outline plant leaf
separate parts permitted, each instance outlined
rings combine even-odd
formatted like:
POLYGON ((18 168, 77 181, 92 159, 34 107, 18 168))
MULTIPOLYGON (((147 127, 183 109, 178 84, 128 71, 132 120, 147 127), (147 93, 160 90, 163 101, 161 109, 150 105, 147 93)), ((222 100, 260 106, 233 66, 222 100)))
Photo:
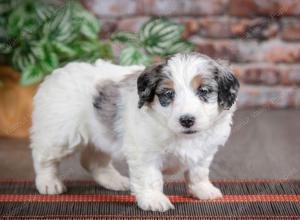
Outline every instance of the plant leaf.
POLYGON ((7 42, 0 42, 0 54, 7 54, 11 52, 12 50, 12 49, 11 45, 7 42))
POLYGON ((0 7, 5 4, 14 2, 14 7, 6 6, 0 9, 4 14, 0 18, 0 27, 5 27, 0 29, 0 44, 1 54, 6 53, 8 58, 14 67, 21 72, 25 73, 21 81, 23 85, 37 82, 54 69, 73 60, 94 60, 100 58, 112 58, 112 49, 109 43, 99 43, 98 34, 101 27, 99 20, 93 14, 88 11, 77 1, 68 1, 64 4, 56 3, 61 1, 55 1, 11 0, 0 0, 0 7), (2 39, 7 40, 7 42, 2 42, 2 39), (10 43, 9 39, 15 39, 10 43))
POLYGON ((39 67, 41 66, 32 65, 28 65, 22 73, 20 81, 20 84, 24 86, 32 85, 37 83, 41 81, 43 78, 45 74, 41 68, 39 67))
POLYGON ((138 49, 134 47, 129 47, 124 49, 123 49, 120 55, 120 64, 123 65, 129 65, 140 64, 144 64, 146 65, 150 63, 151 62, 149 57, 141 51, 138 49))
POLYGON ((45 72, 45 74, 49 74, 50 73, 56 68, 57 68, 59 63, 58 58, 56 54, 52 52, 48 52, 46 55, 45 60, 42 62, 40 64, 42 68, 45 72))
POLYGON ((71 12, 72 2, 67 2, 65 6, 60 8, 59 9, 52 20, 49 21, 44 24, 43 29, 44 35, 49 36, 49 39, 55 41, 61 42, 68 43, 72 41, 74 37, 72 37, 73 33, 71 12))
POLYGON ((32 65, 35 63, 35 59, 33 54, 29 51, 23 51, 23 48, 18 48, 14 50, 12 57, 12 63, 14 67, 18 70, 22 72, 23 71, 28 67, 26 66, 32 65))
POLYGON ((5 13, 10 11, 11 10, 11 6, 9 1, 0 1, 0 13, 1 15, 5 13))
POLYGON ((100 30, 101 26, 100 21, 92 14, 88 11, 83 8, 81 4, 79 4, 76 2, 74 2, 72 10, 72 14, 74 18, 74 21, 78 24, 76 25, 80 24, 80 33, 88 39, 96 39, 98 38, 98 34, 100 30))
POLYGON ((106 42, 101 44, 100 43, 99 52, 99 56, 98 58, 108 59, 112 59, 113 57, 113 53, 112 48, 110 44, 111 43, 106 42))
POLYGON ((32 45, 31 50, 34 56, 39 60, 44 60, 46 56, 46 53, 42 44, 36 43, 32 43, 32 45))
POLYGON ((138 45, 139 43, 139 39, 137 35, 138 34, 128 32, 124 32, 120 31, 120 32, 113 33, 111 36, 112 41, 115 41, 126 44, 138 45))
POLYGON ((178 41, 173 43, 165 52, 166 55, 170 55, 181 52, 181 53, 185 52, 189 52, 193 50, 194 46, 194 44, 190 42, 184 40, 180 40, 178 41))
POLYGON ((41 81, 45 75, 49 74, 51 72, 56 68, 58 67, 58 59, 55 53, 49 51, 46 55, 45 60, 42 60, 37 63, 31 64, 26 66, 22 72, 22 75, 20 80, 20 84, 25 86, 27 85, 31 85, 41 81))
POLYGON ((35 12, 37 16, 37 18, 44 22, 48 21, 48 20, 53 18, 54 17, 57 10, 57 6, 53 5, 55 4, 48 3, 44 1, 34 1, 33 5, 34 7, 35 12))
POLYGON ((81 33, 86 37, 89 39, 97 39, 98 37, 98 33, 91 24, 87 23, 85 25, 84 23, 81 27, 81 33))
POLYGON ((18 8, 9 15, 8 20, 7 30, 10 37, 15 37, 19 35, 23 26, 23 25, 25 21, 25 11, 20 8, 20 9, 18 8))
POLYGON ((88 53, 89 53, 94 50, 95 46, 94 44, 88 41, 82 41, 84 42, 80 42, 80 48, 83 52, 88 53))
POLYGON ((6 13, 8 13, 14 9, 20 2, 19 0, 0 0, 0 14, 1 16, 6 13))
POLYGON ((163 56, 167 54, 166 51, 171 47, 173 43, 177 41, 181 38, 181 34, 184 30, 183 26, 163 18, 153 18, 144 24, 140 32, 139 33, 139 37, 144 46, 146 51, 151 55, 156 55, 163 56))
POLYGON ((75 56, 76 54, 76 50, 75 50, 71 47, 60 42, 53 42, 52 44, 57 54, 61 54, 65 55, 70 58, 71 57, 75 56))

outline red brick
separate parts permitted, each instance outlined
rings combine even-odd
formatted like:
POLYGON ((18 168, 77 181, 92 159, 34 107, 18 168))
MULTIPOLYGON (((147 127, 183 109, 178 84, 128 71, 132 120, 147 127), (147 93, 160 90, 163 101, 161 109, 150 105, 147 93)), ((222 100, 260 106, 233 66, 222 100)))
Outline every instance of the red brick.
POLYGON ((237 48, 235 44, 232 44, 232 41, 225 40, 219 41, 205 39, 195 38, 191 40, 196 44, 196 51, 207 55, 213 58, 227 59, 228 60, 234 61, 236 60, 237 48))
POLYGON ((179 15, 199 16, 208 15, 220 15, 225 13, 227 6, 228 0, 211 0, 207 1, 199 0, 188 0, 190 1, 184 0, 140 0, 140 13, 147 15, 156 15, 160 16, 179 15))
POLYGON ((149 17, 130 17, 132 18, 128 18, 120 19, 117 25, 117 30, 119 31, 123 31, 138 32, 142 26, 147 20, 148 22, 149 17))
POLYGON ((192 38, 193 42, 197 45, 196 49, 197 51, 208 55, 214 58, 228 59, 233 62, 259 62, 282 63, 296 63, 300 62, 300 44, 296 43, 289 43, 283 42, 279 40, 271 40, 264 42, 258 42, 254 40, 217 40, 197 38, 192 38))
POLYGON ((117 17, 137 14, 139 1, 135 0, 108 0, 110 1, 104 0, 82 0, 82 2, 85 6, 87 8, 94 13, 99 17, 117 17))
POLYGON ((269 62, 280 63, 280 62, 289 63, 296 63, 300 61, 300 44, 296 43, 287 43, 277 40, 273 40, 275 41, 270 41, 262 45, 262 60, 269 62))
POLYGON ((192 40, 196 45, 196 51, 203 53, 213 58, 218 59, 224 59, 229 60, 233 62, 250 62, 260 60, 259 52, 259 44, 255 41, 228 40, 216 40, 196 38, 192 38, 192 40))
POLYGON ((300 91, 298 88, 295 92, 293 106, 292 107, 300 108, 300 91))
POLYGON ((229 18, 219 18, 208 17, 204 18, 200 18, 198 21, 199 25, 198 30, 198 35, 200 35, 202 37, 221 38, 226 38, 231 37, 230 27, 230 23, 231 23, 229 18))
POLYGON ((237 0, 231 0, 229 4, 229 12, 231 15, 238 16, 246 16, 255 15, 256 11, 257 11, 257 7, 255 3, 251 0, 243 0, 245 1, 237 0))
POLYGON ((249 84, 259 84, 274 85, 279 83, 280 81, 280 76, 281 72, 280 72, 279 68, 272 65, 271 65, 270 65, 248 64, 250 65, 236 65, 233 67, 235 72, 237 72, 238 78, 239 76, 240 81, 249 84))
POLYGON ((300 15, 300 1, 298 0, 230 0, 229 5, 229 14, 236 16, 267 16, 271 18, 284 16, 289 15, 287 16, 296 15, 300 15))
POLYGON ((276 86, 272 87, 264 86, 260 86, 246 85, 242 84, 238 97, 238 107, 259 107, 263 106, 267 108, 283 108, 296 106, 298 103, 298 97, 300 90, 299 88, 291 87, 276 86))
POLYGON ((284 70, 282 72, 280 80, 281 84, 288 85, 300 85, 300 65, 293 65, 288 67, 284 70))
POLYGON ((252 38, 263 39, 267 39, 276 36, 278 32, 279 27, 278 24, 273 21, 269 19, 263 18, 258 18, 254 19, 232 19, 230 23, 229 30, 231 34, 232 37, 240 37, 245 39, 252 38))
POLYGON ((299 41, 300 39, 300 19, 284 19, 282 22, 282 38, 285 40, 299 41))
POLYGON ((278 29, 278 25, 273 21, 269 19, 264 18, 250 19, 245 19, 227 18, 229 17, 223 18, 208 17, 206 18, 200 18, 198 21, 199 25, 197 34, 202 37, 219 38, 239 38, 250 39, 252 38, 265 39, 276 36, 278 29))
POLYGON ((238 77, 241 82, 248 84, 252 84, 259 85, 257 84, 266 85, 300 85, 300 65, 285 65, 281 64, 277 65, 265 63, 252 63, 250 64, 233 64, 232 67, 234 71, 238 77))
POLYGON ((210 38, 236 38, 249 39, 256 38, 261 40, 270 38, 276 36, 279 28, 277 23, 268 19, 264 18, 248 19, 241 19, 225 17, 208 17, 202 18, 186 17, 182 16, 171 19, 175 21, 184 24, 186 29, 184 36, 190 36, 196 33, 198 36, 210 38))
POLYGON ((172 18, 173 21, 176 22, 183 24, 185 26, 185 30, 182 36, 186 38, 194 34, 196 34, 199 28, 199 26, 198 19, 190 17, 186 17, 182 16, 180 17, 172 18))

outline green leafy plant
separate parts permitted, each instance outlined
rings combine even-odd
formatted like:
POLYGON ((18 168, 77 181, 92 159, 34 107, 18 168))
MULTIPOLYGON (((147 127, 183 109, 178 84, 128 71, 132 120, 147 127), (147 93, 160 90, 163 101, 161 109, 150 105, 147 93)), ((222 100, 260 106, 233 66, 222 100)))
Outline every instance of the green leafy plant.
POLYGON ((19 0, 0 0, 0 52, 11 65, 16 69, 21 72, 21 78, 20 83, 23 85, 30 85, 38 82, 46 75, 52 71, 68 62, 75 60, 80 60, 92 62, 99 58, 112 59, 112 50, 109 43, 99 41, 98 36, 100 29, 100 23, 93 15, 86 10, 76 1, 69 1, 64 4, 49 1, 19 0))
POLYGON ((182 34, 184 30, 184 26, 171 21, 165 18, 153 18, 144 24, 138 33, 124 32, 117 32, 112 35, 112 40, 120 43, 125 45, 125 48, 121 51, 120 58, 120 65, 144 64, 148 64, 153 62, 153 57, 157 56, 162 57, 168 56, 180 52, 187 52, 192 50, 194 46, 192 43, 186 40, 182 39, 182 34))

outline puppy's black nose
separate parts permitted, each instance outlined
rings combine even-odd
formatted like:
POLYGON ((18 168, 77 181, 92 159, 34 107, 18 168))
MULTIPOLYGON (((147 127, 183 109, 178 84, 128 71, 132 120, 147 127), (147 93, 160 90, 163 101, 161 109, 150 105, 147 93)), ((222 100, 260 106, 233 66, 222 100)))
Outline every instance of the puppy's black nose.
POLYGON ((191 115, 184 115, 180 117, 179 120, 180 123, 183 127, 188 128, 192 127, 194 125, 195 121, 195 117, 191 115))

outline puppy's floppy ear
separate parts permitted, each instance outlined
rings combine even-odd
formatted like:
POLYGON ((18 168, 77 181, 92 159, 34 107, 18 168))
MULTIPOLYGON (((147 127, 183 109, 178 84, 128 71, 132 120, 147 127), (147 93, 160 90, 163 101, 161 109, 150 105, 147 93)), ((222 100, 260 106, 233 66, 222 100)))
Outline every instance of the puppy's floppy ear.
POLYGON ((141 73, 137 80, 137 87, 139 98, 138 108, 140 108, 147 102, 152 102, 154 98, 155 94, 155 90, 159 81, 161 80, 162 76, 162 72, 161 72, 164 65, 163 63, 159 63, 148 67, 141 73))
POLYGON ((219 106, 226 110, 230 109, 236 100, 238 92, 240 86, 238 81, 234 74, 232 72, 227 65, 218 63, 217 65, 216 72, 216 76, 218 84, 218 100, 219 106))

